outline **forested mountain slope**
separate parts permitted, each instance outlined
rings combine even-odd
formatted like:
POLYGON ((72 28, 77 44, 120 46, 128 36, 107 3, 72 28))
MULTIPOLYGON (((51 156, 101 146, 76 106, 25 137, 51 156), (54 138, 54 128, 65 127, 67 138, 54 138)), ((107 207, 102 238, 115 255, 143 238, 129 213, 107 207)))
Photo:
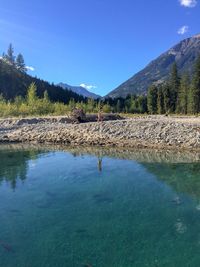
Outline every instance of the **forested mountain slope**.
POLYGON ((146 94, 149 87, 153 83, 161 83, 169 79, 171 69, 175 61, 176 63, 180 74, 183 74, 186 70, 190 75, 193 70, 194 63, 200 54, 200 34, 184 40, 179 43, 160 56, 155 60, 151 62, 148 66, 136 74, 128 80, 107 95, 106 97, 110 97, 114 98, 121 97, 125 97, 129 94, 136 94, 140 95, 142 94, 146 94))
POLYGON ((72 98, 76 101, 82 101, 86 98, 75 93, 70 90, 66 90, 58 86, 56 86, 40 79, 33 77, 29 75, 25 72, 19 70, 12 65, 7 63, 4 59, 0 59, 0 94, 2 94, 4 98, 8 100, 13 99, 17 96, 25 97, 27 93, 27 90, 31 83, 35 83, 37 87, 37 93, 39 97, 43 96, 45 90, 47 91, 50 99, 55 102, 57 101, 65 103, 68 103, 72 98))

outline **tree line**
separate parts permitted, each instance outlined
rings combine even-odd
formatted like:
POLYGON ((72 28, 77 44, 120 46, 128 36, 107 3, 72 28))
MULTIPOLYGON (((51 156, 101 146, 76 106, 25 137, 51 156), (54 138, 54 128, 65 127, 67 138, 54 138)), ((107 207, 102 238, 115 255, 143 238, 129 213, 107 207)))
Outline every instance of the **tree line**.
POLYGON ((0 116, 17 115, 29 115, 36 114, 40 115, 51 114, 55 114, 62 115, 76 107, 81 108, 86 112, 95 113, 101 109, 106 113, 111 113, 166 114, 196 114, 200 113, 200 57, 197 59, 191 76, 187 72, 180 75, 175 62, 170 73, 170 78, 166 81, 157 82, 150 86, 146 95, 129 95, 125 98, 107 99, 97 99, 99 100, 88 99, 73 92, 54 85, 37 78, 26 74, 26 67, 24 59, 21 53, 15 58, 13 46, 10 43, 7 53, 2 56, 4 60, 0 60, 0 116), (29 100, 30 89, 34 90, 34 105, 31 105, 29 100))
POLYGON ((27 91, 27 95, 24 97, 20 96, 16 96, 14 100, 7 100, 0 94, 0 117, 8 117, 10 116, 15 117, 21 116, 26 117, 24 116, 45 115, 65 115, 71 113, 75 108, 82 109, 86 113, 97 113, 101 109, 105 113, 111 113, 111 106, 101 101, 97 101, 93 99, 88 99, 84 101, 76 101, 72 97, 67 104, 59 102, 52 102, 49 97, 48 91, 45 89, 43 96, 39 97, 37 93, 37 87, 35 83, 31 83, 27 91))
POLYGON ((183 75, 179 75, 178 70, 176 63, 173 65, 169 80, 159 85, 153 85, 149 88, 147 96, 147 103, 148 113, 153 114, 177 113, 178 114, 196 114, 200 113, 200 56, 196 61, 195 65, 193 69, 193 74, 191 77, 186 71, 183 75))
POLYGON ((200 55, 196 61, 193 67, 192 76, 187 71, 181 75, 179 73, 178 68, 176 63, 173 64, 170 75, 168 80, 164 81, 159 81, 155 83, 150 86, 146 95, 139 95, 141 96, 131 95, 127 96, 125 99, 121 98, 113 99, 105 99, 104 101, 108 106, 111 112, 135 113, 142 114, 146 113, 147 114, 196 114, 200 113, 200 55))
POLYGON ((200 113, 200 55, 196 61, 193 67, 192 76, 187 71, 181 75, 179 74, 177 64, 175 63, 173 64, 169 78, 167 81, 159 81, 151 85, 148 90, 147 95, 139 95, 141 96, 131 95, 127 96, 125 99, 121 98, 113 99, 106 99, 105 101, 110 108, 111 112, 136 113, 145 114, 143 113, 152 114, 196 114, 200 113))

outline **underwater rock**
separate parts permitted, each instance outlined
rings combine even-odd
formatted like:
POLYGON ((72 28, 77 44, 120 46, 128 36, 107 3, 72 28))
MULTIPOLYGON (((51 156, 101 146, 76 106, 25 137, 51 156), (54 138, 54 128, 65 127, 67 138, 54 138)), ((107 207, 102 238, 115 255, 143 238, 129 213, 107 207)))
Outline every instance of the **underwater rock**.
POLYGON ((177 197, 173 199, 172 202, 177 205, 181 205, 183 203, 180 198, 181 197, 177 197))
POLYGON ((9 212, 14 213, 20 213, 20 210, 16 209, 10 209, 9 212))
POLYGON ((10 253, 14 252, 12 247, 8 244, 7 244, 1 240, 0 239, 0 244, 4 250, 10 253))
POLYGON ((179 218, 175 224, 175 228, 178 234, 184 234, 187 230, 186 224, 185 226, 183 222, 182 223, 180 219, 179 218))
POLYGON ((78 234, 86 234, 87 232, 87 230, 85 229, 77 229, 75 232, 78 234))
POLYGON ((94 199, 96 203, 109 203, 113 202, 113 199, 105 194, 103 193, 101 194, 96 194, 93 196, 93 200, 94 199))
POLYGON ((46 191, 46 195, 49 197, 54 198, 58 195, 57 194, 49 191, 46 191))

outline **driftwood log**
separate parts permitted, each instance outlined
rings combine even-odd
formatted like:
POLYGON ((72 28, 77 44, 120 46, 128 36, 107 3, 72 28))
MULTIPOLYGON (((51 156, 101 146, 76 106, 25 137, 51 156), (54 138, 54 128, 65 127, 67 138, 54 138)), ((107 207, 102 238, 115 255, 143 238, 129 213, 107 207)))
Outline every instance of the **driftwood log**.
POLYGON ((82 110, 84 109, 80 109, 76 108, 72 111, 71 115, 71 119, 75 122, 79 123, 84 122, 86 122, 86 115, 84 111, 82 110))

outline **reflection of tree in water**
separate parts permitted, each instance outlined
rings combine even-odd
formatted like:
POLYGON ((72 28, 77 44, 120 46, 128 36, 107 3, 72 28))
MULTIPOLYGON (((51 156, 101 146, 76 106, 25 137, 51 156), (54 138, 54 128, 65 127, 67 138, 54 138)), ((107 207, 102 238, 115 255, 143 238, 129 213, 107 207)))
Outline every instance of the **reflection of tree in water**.
POLYGON ((171 186, 177 193, 186 193, 199 199, 200 197, 200 163, 181 163, 177 164, 169 163, 143 163, 144 166, 152 173, 157 176, 158 179, 163 181, 167 184, 171 186))
POLYGON ((102 157, 98 157, 98 168, 99 172, 102 172, 102 157))
POLYGON ((9 150, 11 151, 4 150, 0 150, 0 184, 4 181, 9 182, 11 186, 14 190, 16 187, 17 181, 18 179, 22 181, 26 179, 28 167, 28 163, 32 158, 32 160, 37 158, 40 152, 36 150, 32 150, 28 151, 24 150, 9 150))
MULTIPOLYGON (((102 169, 103 154, 100 152, 98 152, 97 155, 97 162, 98 160, 97 164, 98 170, 100 172, 102 172, 103 168, 102 169)), ((82 156, 86 154, 81 152, 75 151, 70 153, 74 156, 72 157, 82 156)))

